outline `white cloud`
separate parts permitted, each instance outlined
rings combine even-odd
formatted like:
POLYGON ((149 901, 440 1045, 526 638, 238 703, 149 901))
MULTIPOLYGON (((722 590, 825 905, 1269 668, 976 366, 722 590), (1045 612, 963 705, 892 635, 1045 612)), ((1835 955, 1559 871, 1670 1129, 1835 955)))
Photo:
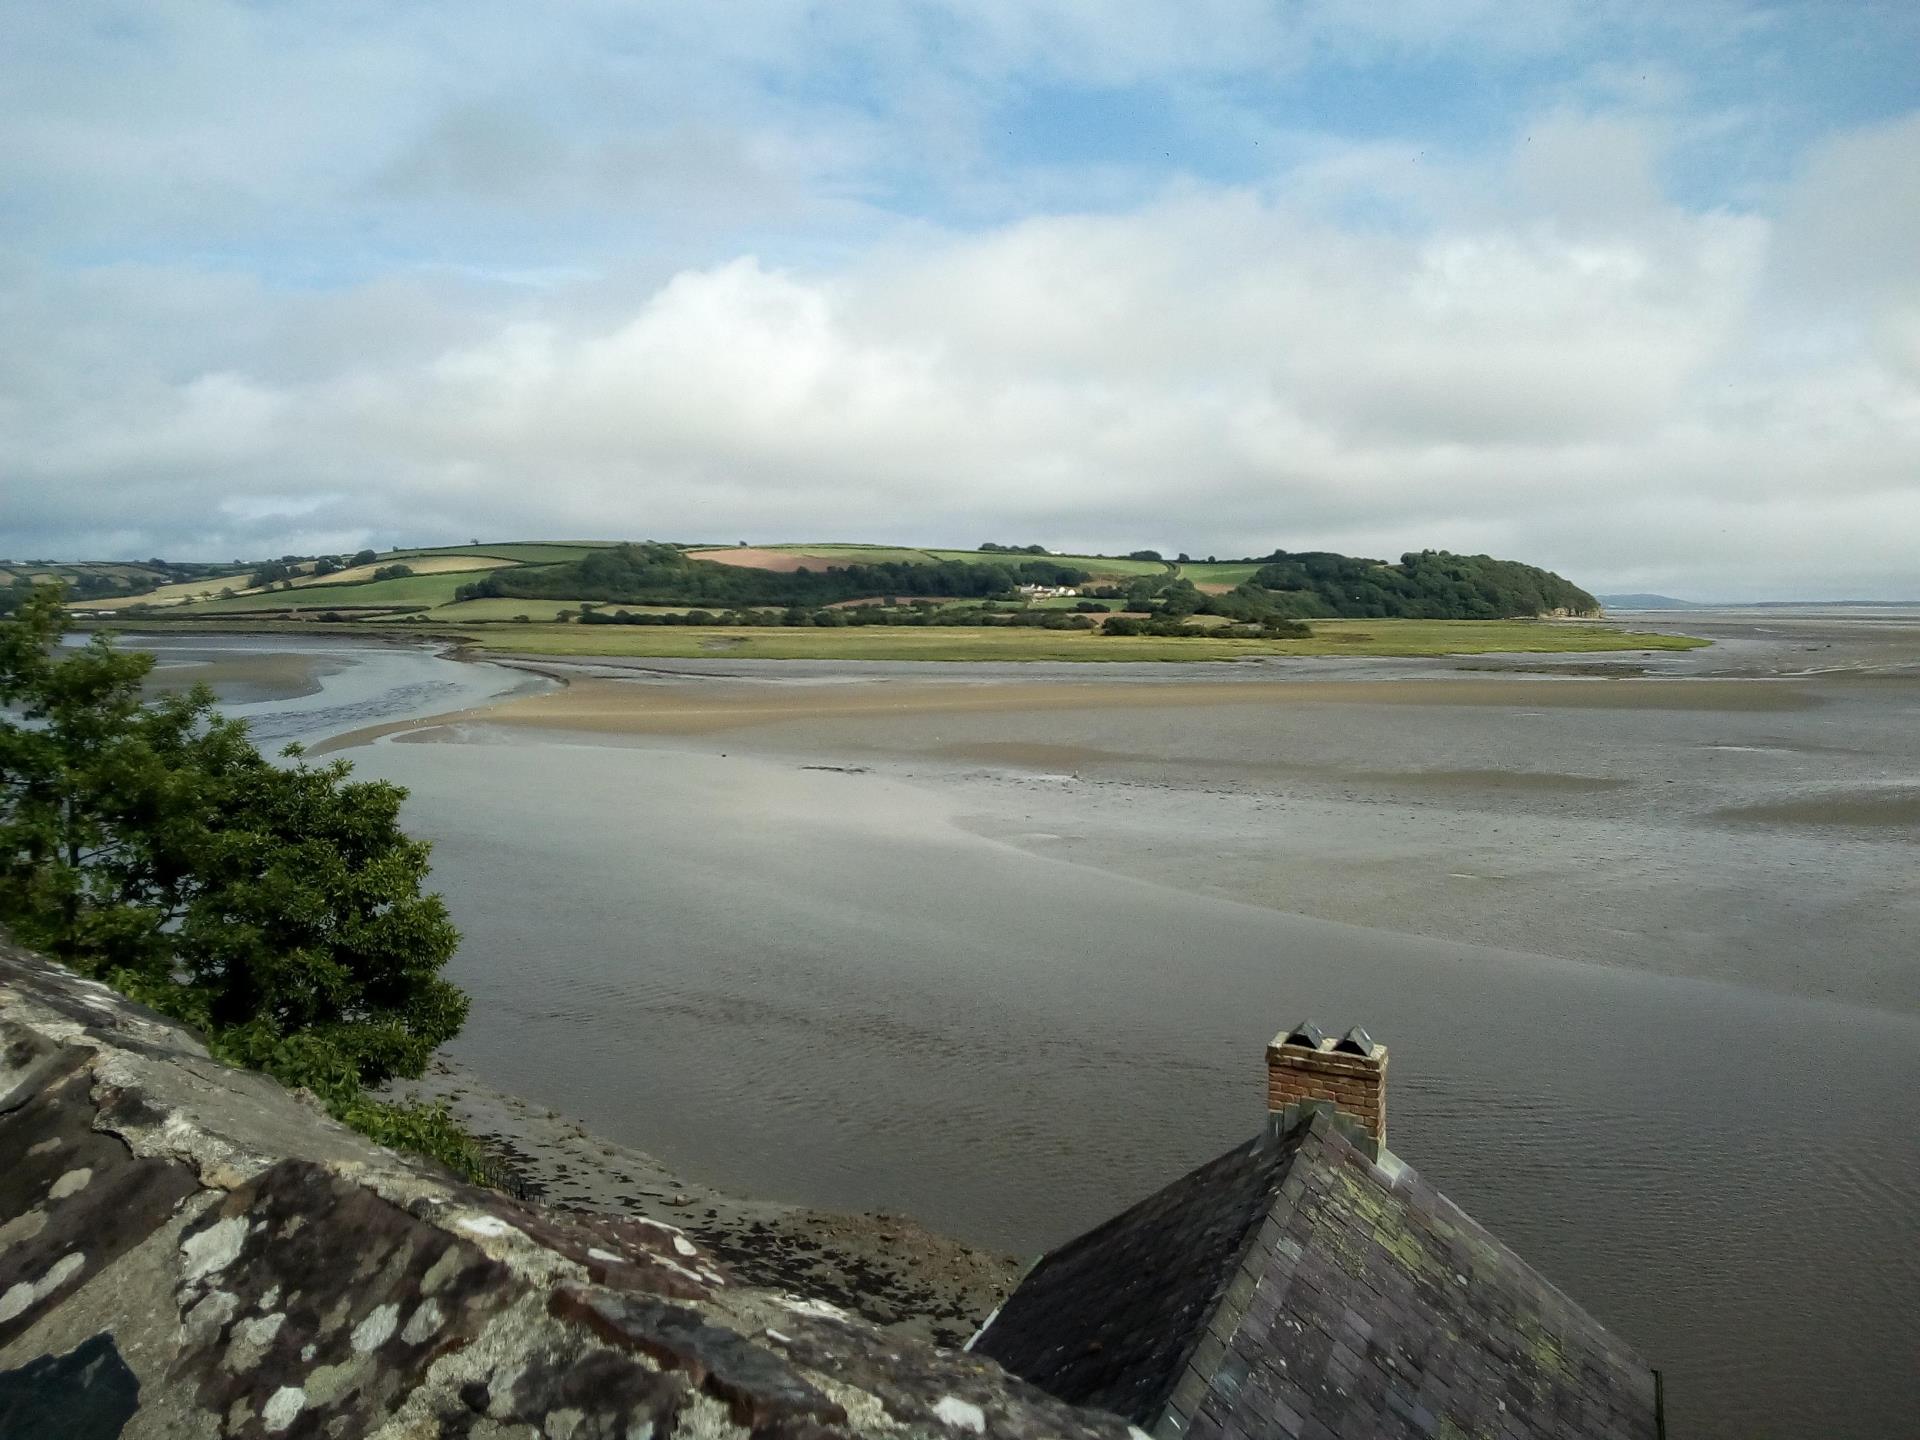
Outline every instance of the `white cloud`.
POLYGON ((0 551, 221 556, 484 534, 1025 541, 1227 554, 1321 545, 1387 554, 1431 543, 1548 563, 1587 584, 1714 594, 1920 591, 1909 556, 1920 478, 1920 254, 1911 243, 1920 114, 1821 137, 1779 182, 1746 185, 1741 203, 1673 197, 1675 159, 1730 112, 1694 113, 1684 67, 1619 55, 1515 100, 1491 140, 1381 126, 1363 139, 1271 119, 1232 87, 1282 89, 1315 67, 1467 55, 1469 67, 1558 54, 1603 23, 1575 5, 1139 5, 814 6, 791 0, 717 26, 700 7, 573 6, 562 25, 488 4, 316 30, 294 11, 219 5, 126 6, 107 39, 61 12, 0 16, 0 181, 19 197, 0 239, 0 551), (1182 165, 1071 164, 989 143, 996 106, 1036 82, 1139 87, 1267 162, 1206 183, 1182 165))
MULTIPOLYGON (((19 479, 35 496, 37 534, 87 535, 90 485, 123 497, 122 525, 166 548, 224 555, 297 513, 306 530, 345 538, 539 532, 641 536, 867 536, 964 542, 1001 534, 1065 544, 1159 543, 1220 555, 1335 543, 1383 553, 1430 543, 1491 549, 1550 564, 1595 585, 1644 581, 1701 593, 1782 592, 1847 581, 1887 591, 1908 573, 1920 433, 1915 375, 1861 350, 1800 365, 1750 353, 1745 338, 1766 266, 1769 225, 1758 217, 1661 211, 1596 237, 1544 216, 1414 237, 1346 231, 1270 197, 1189 187, 1133 214, 1046 218, 809 275, 742 258, 679 272, 636 307, 584 312, 544 293, 437 346, 407 343, 427 296, 393 306, 398 334, 382 337, 362 295, 288 299, 242 286, 224 296, 262 369, 200 367, 187 352, 171 377, 123 364, 86 385, 72 368, 41 377, 50 412, 15 415, 19 479), (357 364, 336 346, 276 377, 273 349, 294 323, 374 337, 357 364)), ((134 325, 176 313, 152 275, 134 325)), ((76 367, 100 358, 99 342, 74 351, 76 367)))

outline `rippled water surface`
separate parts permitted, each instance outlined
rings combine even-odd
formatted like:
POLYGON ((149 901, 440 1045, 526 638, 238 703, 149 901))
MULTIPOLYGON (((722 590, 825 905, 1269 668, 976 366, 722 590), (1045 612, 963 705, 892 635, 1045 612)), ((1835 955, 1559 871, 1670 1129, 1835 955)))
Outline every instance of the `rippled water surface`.
MULTIPOLYGON (((1198 767, 1092 785, 1032 781, 1031 822, 1006 809, 1009 783, 916 760, 849 773, 803 768, 803 751, 852 741, 826 733, 587 744, 481 725, 440 744, 389 742, 351 752, 360 769, 410 786, 409 824, 435 839, 435 875, 467 937, 454 972, 476 1001, 455 1052, 497 1086, 537 1098, 706 1178, 755 1194, 851 1209, 900 1209, 971 1241, 1025 1254, 1061 1241, 1242 1138, 1260 1121, 1264 1040, 1304 1012, 1337 1027, 1360 1020, 1391 1047, 1390 1137, 1395 1149, 1666 1372, 1673 1435, 1719 1436, 1903 1434, 1920 1410, 1920 1156, 1913 891, 1899 891, 1903 831, 1807 823, 1786 832, 1712 816, 1721 798, 1816 790, 1827 773, 1900 787, 1914 775, 1912 692, 1888 687, 1803 712, 1844 764, 1828 773, 1786 712, 1712 715, 1652 724, 1631 708, 1471 724, 1424 709, 1353 711, 1326 740, 1433 759, 1426 780, 1381 794, 1383 765, 1315 781, 1306 737, 1290 750, 1303 774, 1272 781, 1293 805, 1233 812, 1238 846, 1201 823, 1204 787, 1253 803, 1203 764, 1210 744, 1244 755, 1247 737, 1182 742, 1198 767), (1674 975, 1656 951, 1604 965, 1412 935, 1418 914, 1392 912, 1390 929, 1331 922, 1199 892, 1207 856, 1233 877, 1264 825, 1275 850, 1302 846, 1301 826, 1342 861, 1312 872, 1315 886, 1364 886, 1375 871, 1421 864, 1424 831, 1376 827, 1401 815, 1460 830, 1463 847, 1518 825, 1521 849, 1610 841, 1621 914, 1606 914, 1606 884, 1578 889, 1581 914, 1643 939, 1646 909, 1704 895, 1674 975), (1874 902, 1823 913, 1804 927, 1754 922, 1732 876, 1751 864, 1768 891, 1798 863, 1874 902), (1664 821, 1655 738, 1752 768, 1699 793, 1696 819, 1664 821), (1805 950, 1834 972, 1858 953, 1872 977, 1840 1001, 1809 992, 1805 950), (1486 774, 1530 769, 1621 784, 1495 783, 1486 774), (1076 861, 1047 850, 1077 815, 1088 833, 1076 861), (1785 743, 1784 771, 1760 766, 1785 743)), ((400 649, 346 659, 314 695, 259 712, 291 734, 418 709, 455 709, 525 678, 483 669, 460 699, 434 700, 464 667, 400 649)), ((1118 737, 1089 727, 1054 740, 1137 757, 1151 725, 1118 737)))

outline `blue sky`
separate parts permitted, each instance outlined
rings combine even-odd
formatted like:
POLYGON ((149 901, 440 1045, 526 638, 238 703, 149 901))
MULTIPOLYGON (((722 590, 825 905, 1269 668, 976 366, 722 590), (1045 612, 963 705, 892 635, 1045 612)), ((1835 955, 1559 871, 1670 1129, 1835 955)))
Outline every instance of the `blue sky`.
POLYGON ((1718 595, 1920 595, 1911 542, 1920 520, 1920 6, 1317 0, 1021 4, 248 4, 150 0, 0 11, 0 320, 0 554, 223 556, 507 534, 1020 541, 1229 554, 1326 545, 1383 554, 1431 544, 1535 559, 1593 586, 1718 595))

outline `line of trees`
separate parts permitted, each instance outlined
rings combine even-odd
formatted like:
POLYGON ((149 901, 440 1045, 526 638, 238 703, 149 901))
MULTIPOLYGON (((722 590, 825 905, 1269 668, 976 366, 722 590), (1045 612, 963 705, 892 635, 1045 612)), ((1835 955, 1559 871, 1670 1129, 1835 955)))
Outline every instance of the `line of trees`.
POLYGON ((997 606, 990 602, 979 605, 941 605, 929 601, 903 605, 863 605, 813 609, 794 605, 783 610, 667 611, 631 611, 624 608, 587 608, 578 616, 582 625, 801 627, 912 627, 1005 626, 1090 630, 1099 624, 1090 614, 1066 610, 1031 608, 1021 605, 997 606))
POLYGON ((580 623, 590 625, 759 627, 991 627, 1036 628, 1061 631, 1094 631, 1113 636, 1135 635, 1281 639, 1310 637, 1311 629, 1303 623, 1277 618, 1212 627, 1188 624, 1192 611, 1175 610, 1139 615, 1112 615, 1098 602, 1085 602, 1070 609, 1033 607, 1019 604, 942 605, 923 601, 903 605, 865 605, 815 609, 797 606, 781 610, 675 611, 588 607, 579 614, 580 623))

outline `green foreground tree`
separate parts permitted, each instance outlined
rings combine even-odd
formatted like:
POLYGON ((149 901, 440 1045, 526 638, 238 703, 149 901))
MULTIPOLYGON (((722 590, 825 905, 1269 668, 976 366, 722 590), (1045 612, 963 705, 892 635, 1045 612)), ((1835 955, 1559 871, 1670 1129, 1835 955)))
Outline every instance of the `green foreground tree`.
POLYGON ((333 1113, 384 1141, 427 1151, 474 1175, 481 1158, 441 1110, 381 1104, 365 1088, 421 1073, 435 1048, 459 1032, 468 997, 439 974, 459 939, 439 896, 424 892, 429 847, 402 832, 397 817, 406 792, 386 782, 354 782, 345 761, 310 766, 292 746, 278 765, 259 754, 242 723, 220 716, 206 687, 149 700, 144 692, 153 657, 114 649, 102 635, 73 650, 59 646, 67 624, 57 587, 40 587, 0 624, 0 803, 0 918, 18 937, 151 1006, 202 1028, 216 1054, 314 1090, 333 1113))

